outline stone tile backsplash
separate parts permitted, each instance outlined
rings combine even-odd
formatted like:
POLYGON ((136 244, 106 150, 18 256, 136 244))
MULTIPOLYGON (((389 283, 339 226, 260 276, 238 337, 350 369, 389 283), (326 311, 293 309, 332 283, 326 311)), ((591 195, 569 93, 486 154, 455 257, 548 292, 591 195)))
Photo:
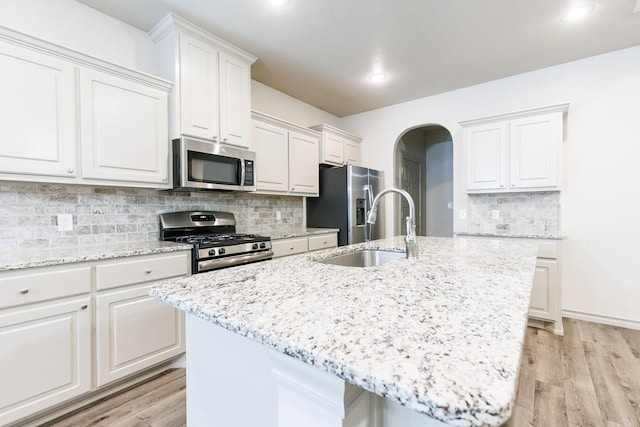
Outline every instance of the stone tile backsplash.
POLYGON ((533 192, 527 193, 481 194, 469 194, 468 213, 468 232, 489 233, 495 233, 507 235, 516 234, 550 235, 560 233, 560 192, 533 192), (499 219, 493 218, 493 211, 499 211, 499 219))
POLYGON ((298 197, 260 195, 251 193, 197 192, 172 192, 144 189, 52 184, 8 182, 0 181, 0 250, 38 247, 49 247, 154 240, 159 238, 159 213, 186 210, 217 210, 233 212, 236 218, 238 232, 265 233, 298 229, 303 226, 303 199, 298 197), (57 214, 68 213, 73 215, 73 231, 60 232, 57 228, 57 214), (276 221, 276 211, 281 211, 281 219, 276 221))

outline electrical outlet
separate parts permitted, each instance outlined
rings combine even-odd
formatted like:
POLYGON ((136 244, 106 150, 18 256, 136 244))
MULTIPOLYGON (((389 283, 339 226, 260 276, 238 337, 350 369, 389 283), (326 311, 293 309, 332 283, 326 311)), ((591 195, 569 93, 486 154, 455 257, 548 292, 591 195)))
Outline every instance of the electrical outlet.
POLYGON ((276 211, 276 220, 278 220, 278 221, 282 219, 281 211, 276 211))
POLYGON ((463 220, 467 218, 467 214, 466 209, 460 209, 459 212, 459 219, 461 219, 463 220))
POLYGON ((500 219, 500 211, 498 210, 492 210, 492 219, 500 219))
POLYGON ((58 216, 57 214, 57 219, 58 231, 72 231, 73 229, 73 215, 71 214, 59 214, 58 216))

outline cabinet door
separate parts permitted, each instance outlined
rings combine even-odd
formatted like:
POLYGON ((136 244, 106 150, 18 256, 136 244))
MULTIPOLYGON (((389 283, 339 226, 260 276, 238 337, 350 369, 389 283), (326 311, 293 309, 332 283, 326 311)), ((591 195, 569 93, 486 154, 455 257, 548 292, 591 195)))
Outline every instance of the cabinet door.
POLYGON ((221 142, 246 148, 250 147, 251 111, 251 86, 250 65, 222 52, 219 54, 220 68, 220 136, 221 142))
POLYGON ((0 311, 0 376, 2 384, 0 388, 0 425, 6 425, 14 421, 87 392, 91 389, 91 317, 90 300, 88 296, 53 302, 29 305, 15 309, 0 311))
POLYGON ((344 146, 344 158, 345 164, 352 165, 360 165, 360 143, 358 142, 345 139, 344 146))
POLYGON ((557 260, 538 259, 536 266, 530 302, 529 316, 543 320, 556 321, 556 290, 558 285, 557 268, 557 260))
POLYGON ((510 185, 511 189, 522 188, 534 188, 547 187, 552 190, 558 187, 558 169, 562 138, 562 113, 558 112, 513 120, 510 124, 510 185))
POLYGON ((180 101, 180 134, 211 140, 219 137, 219 89, 218 84, 219 80, 218 53, 217 49, 188 35, 180 33, 180 71, 179 75, 180 83, 179 97, 180 101))
POLYGON ((6 42, 0 42, 0 67, 2 74, 0 81, 0 123, 3 141, 0 145, 0 173, 9 173, 72 177, 76 177, 76 109, 75 68, 68 62, 6 42))
POLYGON ((468 127, 464 129, 464 143, 466 154, 466 190, 480 190, 505 189, 506 185, 507 157, 507 122, 499 122, 468 127))
POLYGON ((184 335, 184 316, 182 312, 148 295, 148 285, 138 285, 118 290, 99 293, 96 297, 96 355, 97 359, 96 386, 101 386, 185 352, 184 335))
POLYGON ((289 175, 288 164, 288 131, 279 127, 256 121, 254 121, 253 132, 253 142, 256 153, 256 190, 283 192, 287 192, 289 175))
POLYGON ((340 166, 344 164, 344 140, 340 137, 327 132, 323 133, 323 144, 322 157, 321 161, 324 163, 332 164, 340 166))
POLYGON ((81 74, 81 124, 83 144, 82 161, 82 178, 152 184, 156 187, 168 184, 168 117, 167 94, 147 86, 94 70, 82 69, 81 74))
POLYGON ((312 195, 317 196, 319 193, 319 173, 318 150, 318 138, 295 132, 289 132, 289 189, 290 193, 312 195))

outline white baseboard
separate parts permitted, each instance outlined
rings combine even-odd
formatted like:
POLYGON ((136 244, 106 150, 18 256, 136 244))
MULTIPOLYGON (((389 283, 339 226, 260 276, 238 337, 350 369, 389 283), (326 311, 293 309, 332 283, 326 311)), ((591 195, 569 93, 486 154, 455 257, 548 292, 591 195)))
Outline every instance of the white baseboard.
POLYGON ((565 317, 592 322, 632 329, 640 330, 640 321, 618 318, 609 316, 586 313, 578 311, 564 309, 562 312, 564 318, 565 317))

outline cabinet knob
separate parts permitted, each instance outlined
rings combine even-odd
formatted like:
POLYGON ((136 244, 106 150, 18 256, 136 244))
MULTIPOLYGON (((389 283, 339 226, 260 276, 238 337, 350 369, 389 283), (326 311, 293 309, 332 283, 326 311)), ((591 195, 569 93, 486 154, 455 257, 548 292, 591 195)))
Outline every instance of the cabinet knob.
POLYGON ((150 274, 151 273, 151 269, 149 269, 145 270, 146 275, 147 274, 150 274))
POLYGON ((167 177, 163 177, 162 181, 163 179, 163 182, 165 182, 169 179, 167 177))
POLYGON ((222 138, 224 139, 221 141, 226 142, 229 140, 227 138, 222 138))
POLYGON ((29 289, 25 289, 27 288, 20 290, 20 293, 23 294, 27 294, 29 291, 29 289))
POLYGON ((80 309, 85 310, 89 307, 87 306, 89 305, 85 304, 81 306, 80 309))
POLYGON ((500 184, 500 187, 503 188, 504 186, 504 184, 500 184))
POLYGON ((517 185, 514 183, 512 183, 511 186, 514 187, 517 185))
POLYGON ((70 168, 66 171, 70 174, 71 174, 75 171, 71 168, 70 168))

